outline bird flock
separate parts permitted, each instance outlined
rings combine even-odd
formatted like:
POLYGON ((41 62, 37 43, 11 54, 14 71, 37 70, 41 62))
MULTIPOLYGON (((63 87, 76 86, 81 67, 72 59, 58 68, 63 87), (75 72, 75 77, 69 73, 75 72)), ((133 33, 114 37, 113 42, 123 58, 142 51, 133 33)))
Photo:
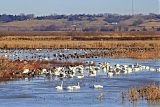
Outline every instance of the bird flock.
MULTIPOLYGON (((105 62, 103 63, 99 63, 98 65, 86 66, 81 65, 72 67, 64 68, 65 67, 60 67, 54 68, 55 73, 54 71, 53 75, 56 76, 58 76, 60 78, 72 78, 77 77, 75 78, 81 79, 85 77, 85 76, 88 77, 93 77, 97 76, 97 75, 101 70, 105 75, 106 73, 106 76, 110 78, 114 76, 114 75, 118 75, 123 74, 123 75, 143 71, 145 70, 150 71, 160 72, 160 68, 155 68, 147 66, 139 65, 141 64, 124 65, 117 64, 113 66, 109 63, 105 62), (88 75, 85 75, 86 74, 88 75), (77 75, 79 76, 76 76, 77 75)), ((65 89, 70 90, 79 90, 80 88, 80 86, 79 81, 77 85, 78 86, 68 86, 65 88, 63 88, 63 83, 61 83, 61 85, 56 87, 57 90, 61 90, 65 89)), ((94 88, 98 89, 103 88, 103 85, 98 84, 94 84, 93 87, 94 88)))
MULTIPOLYGON (((84 78, 85 77, 96 77, 97 75, 102 73, 106 75, 106 77, 111 78, 116 75, 116 76, 121 75, 125 75, 137 72, 144 71, 149 71, 160 72, 160 68, 156 68, 148 66, 146 66, 138 64, 125 65, 125 64, 120 65, 120 64, 111 65, 110 63, 106 62, 95 64, 95 62, 93 61, 89 61, 85 62, 88 64, 84 65, 68 66, 53 67, 52 69, 45 69, 47 68, 41 69, 40 75, 49 76, 53 76, 62 80, 66 78, 75 78, 79 79, 79 80, 84 78)), ((58 90, 64 90, 62 89, 71 90, 79 90, 80 88, 80 84, 78 81, 77 85, 70 86, 64 87, 63 86, 63 81, 61 84, 55 87, 58 90)), ((98 89, 103 88, 103 85, 98 84, 94 84, 93 87, 94 88, 98 89)), ((29 69, 24 69, 23 73, 26 75, 27 74, 31 73, 31 71, 29 69)))
MULTIPOLYGON (((160 68, 156 68, 148 66, 146 66, 138 64, 132 64, 128 65, 124 64, 118 64, 112 65, 111 63, 107 62, 97 63, 93 61, 87 61, 83 64, 78 65, 62 66, 56 66, 48 68, 43 68, 39 69, 38 75, 53 76, 60 79, 71 78, 76 78, 80 80, 81 79, 89 77, 95 77, 101 73, 105 74, 108 78, 111 78, 116 75, 122 75, 129 74, 142 71, 151 71, 160 72, 160 68)), ((43 58, 43 60, 48 60, 52 57, 54 57, 58 59, 56 60, 61 60, 61 59, 65 60, 77 58, 83 58, 87 59, 87 55, 86 54, 90 52, 93 52, 93 50, 81 50, 81 53, 85 53, 80 55, 78 52, 78 49, 76 52, 70 53, 66 53, 71 51, 69 50, 57 50, 57 53, 48 54, 51 52, 48 50, 43 54, 45 55, 39 54, 44 50, 40 49, 37 49, 33 51, 31 50, 26 51, 33 55, 30 56, 32 58, 39 59, 43 58)), ((11 55, 15 57, 13 58, 17 58, 21 55, 19 54, 24 54, 25 50, 24 52, 20 50, 10 50, 6 51, 4 50, 0 50, 0 53, 5 53, 4 57, 9 57, 10 53, 15 53, 11 55)), ((78 81, 77 85, 63 87, 63 81, 61 84, 55 87, 57 90, 61 90, 65 89, 70 90, 79 90, 80 88, 80 84, 78 81)), ((23 75, 37 75, 37 71, 35 70, 31 70, 27 68, 25 68, 22 72, 23 75)), ((93 87, 94 88, 103 88, 103 85, 98 84, 94 84, 93 87)), ((25 59, 27 59, 29 57, 26 55, 25 54, 25 59)))
MULTIPOLYGON (((101 71, 107 75, 109 77, 111 77, 115 75, 126 74, 128 74, 136 72, 145 71, 143 70, 151 71, 160 72, 160 68, 156 68, 148 66, 144 66, 139 64, 126 65, 122 65, 118 64, 112 66, 110 63, 106 62, 102 63, 100 63, 96 65, 86 65, 70 66, 54 67, 51 69, 42 69, 41 74, 50 75, 57 76, 55 77, 62 78, 72 78, 77 77, 75 78, 81 79, 85 77, 86 76, 93 77, 97 76, 97 74, 101 72, 101 71)), ((27 70, 28 72, 30 71, 25 69, 24 71, 26 74, 27 70)))

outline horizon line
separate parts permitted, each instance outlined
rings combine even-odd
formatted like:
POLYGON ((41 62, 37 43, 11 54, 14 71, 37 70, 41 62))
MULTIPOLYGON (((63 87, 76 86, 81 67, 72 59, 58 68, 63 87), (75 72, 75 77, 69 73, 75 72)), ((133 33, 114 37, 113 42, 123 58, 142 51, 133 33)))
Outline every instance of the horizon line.
POLYGON ((104 14, 108 15, 106 14, 111 15, 120 15, 124 16, 127 15, 132 16, 141 15, 145 15, 143 16, 152 14, 159 15, 160 15, 160 13, 156 13, 150 12, 152 13, 143 14, 145 13, 137 13, 133 15, 134 14, 127 14, 113 13, 72 13, 68 14, 64 13, 66 14, 59 13, 61 14, 57 13, 53 13, 44 15, 45 14, 39 15, 37 15, 33 13, 19 13, 15 14, 7 13, 1 13, 0 15, 16 15, 14 16, 18 15, 16 16, 21 15, 28 15, 32 14, 36 17, 49 16, 53 15, 51 16, 61 15, 67 15, 65 16, 74 15, 106 15, 104 14))

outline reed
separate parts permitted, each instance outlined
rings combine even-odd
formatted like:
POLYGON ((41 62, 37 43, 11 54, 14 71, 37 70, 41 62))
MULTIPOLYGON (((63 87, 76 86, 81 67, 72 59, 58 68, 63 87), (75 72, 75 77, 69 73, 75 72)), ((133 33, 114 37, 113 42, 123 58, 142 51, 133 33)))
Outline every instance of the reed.
POLYGON ((148 103, 155 102, 159 103, 160 101, 160 86, 152 85, 147 85, 149 86, 144 86, 137 88, 131 88, 127 90, 129 91, 125 92, 125 96, 124 97, 124 92, 122 92, 122 98, 124 101, 124 98, 127 98, 129 102, 130 101, 132 103, 136 102, 140 100, 146 100, 148 103))
POLYGON ((45 31, 46 32, 38 31, 40 32, 36 31, 31 32, 23 31, 0 31, 0 35, 1 37, 6 36, 79 36, 77 37, 82 36, 86 36, 84 37, 92 36, 96 36, 94 37, 98 36, 115 37, 121 37, 125 36, 132 37, 130 36, 134 37, 138 37, 142 36, 140 37, 147 36, 159 36, 160 34, 160 32, 156 31, 141 31, 125 32, 78 32, 70 31, 66 31, 62 32, 64 31, 51 32, 45 31))
POLYGON ((153 48, 158 49, 160 46, 160 40, 155 40, 137 41, 105 41, 77 41, 61 40, 57 40, 43 41, 39 41, 21 40, 1 40, 0 43, 0 48, 8 49, 11 48, 17 48, 26 49, 31 48, 29 49, 42 48, 46 49, 49 48, 53 49, 62 48, 74 48, 72 49, 78 48, 76 49, 85 48, 97 49, 112 48, 153 48))

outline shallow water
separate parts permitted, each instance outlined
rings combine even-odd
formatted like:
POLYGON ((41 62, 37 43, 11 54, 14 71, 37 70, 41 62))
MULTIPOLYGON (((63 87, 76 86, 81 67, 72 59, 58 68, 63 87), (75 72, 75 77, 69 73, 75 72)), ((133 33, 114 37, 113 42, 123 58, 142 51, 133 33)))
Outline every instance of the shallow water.
MULTIPOLYGON (((65 87, 69 85, 76 85, 79 80, 81 88, 82 89, 75 91, 70 91, 64 90, 60 92, 55 89, 55 87, 61 83, 61 80, 57 79, 53 77, 48 78, 43 76, 37 77, 30 79, 19 80, 4 82, 0 83, 0 107, 52 107, 54 106, 59 107, 64 107, 62 106, 69 107, 112 107, 116 106, 120 107, 129 106, 139 106, 143 107, 148 106, 153 106, 157 107, 160 106, 159 104, 149 104, 145 101, 140 101, 135 104, 131 103, 127 101, 122 101, 121 96, 121 92, 131 87, 137 87, 151 83, 154 84, 159 84, 160 82, 160 73, 151 71, 141 71, 143 72, 139 72, 126 75, 120 75, 109 78, 105 74, 101 72, 98 76, 94 77, 86 77, 80 80, 76 78, 70 79, 63 79, 64 83, 63 87, 65 87), (95 84, 100 84, 104 86, 104 88, 102 89, 94 89, 91 87, 95 84), (99 93, 104 93, 104 98, 100 99, 97 97, 101 94, 99 93)), ((144 60, 126 59, 122 59, 100 58, 90 58, 88 59, 82 59, 85 61, 91 60, 97 62, 95 63, 104 62, 109 62, 113 65, 117 63, 122 64, 136 64, 136 63, 153 67, 158 68, 160 67, 160 61, 159 59, 155 60, 144 60)), ((22 58, 26 58, 22 56, 27 54, 29 54, 21 52, 22 53, 18 53, 21 57, 22 58)), ((8 52, 5 52, 11 56, 12 56, 12 54, 8 52)), ((4 52, 1 52, 1 55, 4 55, 4 52)), ((40 53, 38 54, 44 54, 42 53, 44 52, 40 53)), ((52 54, 52 50, 51 53, 48 54, 52 54)))

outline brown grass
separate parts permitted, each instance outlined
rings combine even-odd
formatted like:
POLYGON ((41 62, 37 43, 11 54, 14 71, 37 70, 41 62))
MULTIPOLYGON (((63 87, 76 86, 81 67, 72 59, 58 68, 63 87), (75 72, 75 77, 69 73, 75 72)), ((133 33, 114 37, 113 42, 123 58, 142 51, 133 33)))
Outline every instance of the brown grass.
POLYGON ((61 40, 55 40, 41 41, 37 40, 33 41, 27 40, 1 40, 0 43, 0 48, 34 48, 32 49, 39 48, 71 48, 90 48, 94 49, 103 48, 159 48, 160 46, 160 40, 155 40, 137 41, 77 41, 61 40))
MULTIPOLYGON (((30 62, 32 61, 28 61, 28 62, 24 60, 25 61, 15 60, 17 61, 12 61, 2 57, 0 59, 0 81, 9 80, 13 78, 14 77, 13 73, 20 73, 26 68, 33 70, 31 69, 38 69, 35 67, 37 67, 36 63, 34 61, 30 62)), ((21 76, 22 78, 22 75, 21 76)))
POLYGON ((50 69, 50 64, 52 64, 54 66, 63 66, 80 65, 84 63, 80 61, 74 62, 68 62, 70 61, 62 62, 54 60, 49 61, 41 60, 43 61, 36 60, 32 60, 28 61, 24 60, 17 60, 13 61, 6 58, 0 57, 0 81, 10 80, 19 78, 23 78, 27 77, 29 78, 40 74, 42 68, 50 69), (33 72, 31 74, 27 74, 27 75, 22 73, 24 69, 28 69, 33 72))
POLYGON ((39 31, 35 32, 37 31, 32 32, 24 31, 0 31, 0 37, 5 36, 84 36, 82 37, 87 36, 102 36, 111 37, 120 36, 118 37, 131 36, 129 37, 134 36, 134 37, 145 36, 160 36, 160 32, 156 31, 158 32, 154 31, 143 31, 145 32, 141 31, 127 32, 76 32, 72 31, 64 32, 56 31, 58 32, 47 32, 49 31, 43 32, 37 32, 39 31))
POLYGON ((1 23, 0 26, 4 26, 19 27, 32 27, 45 26, 54 25, 52 24, 59 25, 64 25, 64 23, 62 23, 66 20, 27 20, 23 21, 17 21, 5 23, 1 23))
POLYGON ((160 27, 160 22, 147 22, 142 24, 139 26, 150 27, 160 27))
POLYGON ((91 53, 85 56, 101 56, 117 58, 132 58, 143 59, 147 59, 160 58, 160 53, 159 55, 160 49, 160 40, 156 40, 152 41, 153 40, 145 41, 86 41, 67 41, 63 40, 43 41, 38 41, 20 40, 11 40, 13 41, 6 40, 2 40, 4 41, 0 41, 0 48, 6 49, 11 48, 17 48, 26 49, 31 48, 29 49, 44 48, 58 49, 67 48, 72 48, 77 49, 84 48, 89 49, 87 48, 95 49, 110 49, 110 51, 105 51, 102 53, 101 51, 97 50, 97 52, 95 53, 91 53))
POLYGON ((143 86, 139 88, 130 88, 127 93, 126 91, 124 95, 124 91, 122 94, 122 99, 127 98, 130 102, 134 103, 132 102, 137 102, 139 100, 145 100, 149 103, 154 102, 156 101, 157 103, 160 102, 160 86, 150 85, 146 86, 143 86))
POLYGON ((117 58, 117 57, 138 58, 144 59, 149 58, 160 58, 159 51, 160 53, 160 32, 0 32, 0 48, 6 49, 15 48, 28 49, 28 48, 32 49, 39 48, 47 49, 49 48, 54 49, 71 48, 78 49, 82 48, 91 49, 111 49, 113 50, 108 52, 103 55, 104 56, 108 57, 106 56, 117 58))

